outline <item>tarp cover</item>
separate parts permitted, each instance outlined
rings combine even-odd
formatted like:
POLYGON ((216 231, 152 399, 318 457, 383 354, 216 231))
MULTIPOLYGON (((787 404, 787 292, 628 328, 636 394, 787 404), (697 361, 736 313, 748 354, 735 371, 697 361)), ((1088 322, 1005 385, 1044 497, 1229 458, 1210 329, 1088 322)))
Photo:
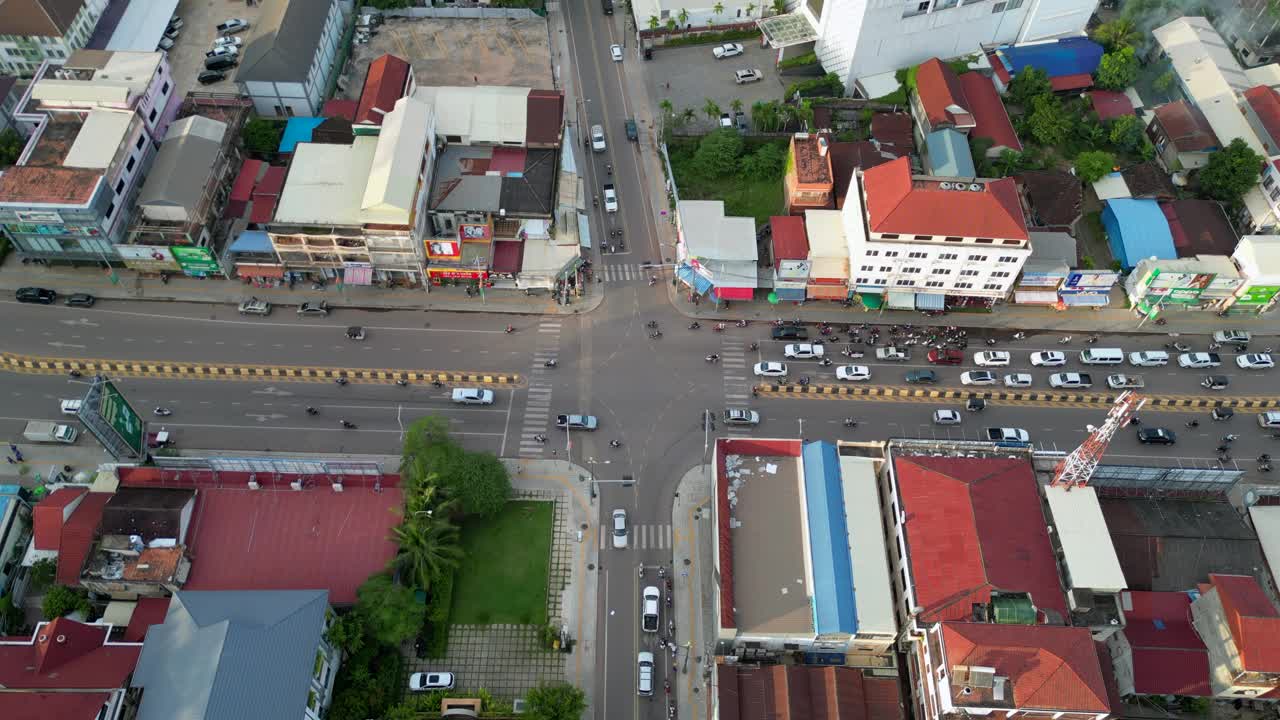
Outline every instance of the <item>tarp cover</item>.
POLYGON ((916 293, 915 298, 915 308, 921 310, 945 310, 945 295, 937 293, 916 293))

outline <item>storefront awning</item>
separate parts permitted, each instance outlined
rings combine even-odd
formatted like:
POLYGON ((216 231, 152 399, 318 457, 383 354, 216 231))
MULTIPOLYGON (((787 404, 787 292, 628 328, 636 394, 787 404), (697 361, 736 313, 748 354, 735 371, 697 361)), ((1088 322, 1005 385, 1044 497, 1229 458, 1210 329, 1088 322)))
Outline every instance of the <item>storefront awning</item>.
POLYGON ((493 257, 491 265, 491 271, 497 273, 511 274, 520 273, 522 266, 524 243, 513 241, 499 241, 494 243, 493 257))
POLYGON ((256 264, 236 264, 236 271, 238 276, 245 277, 270 278, 283 278, 284 274, 284 267, 256 264))
POLYGON ((867 309, 874 310, 880 309, 883 304, 883 297, 877 294, 863 293, 859 295, 862 303, 867 309))
POLYGON ((272 243, 267 233, 262 231, 243 231, 229 247, 230 252, 243 252, 270 253, 274 251, 272 243))
POLYGON ((718 286, 714 289, 714 294, 719 298, 725 300, 738 300, 749 301, 753 298, 754 292, 754 288, 734 288, 718 286))
POLYGON ((869 285, 859 285, 855 287, 857 293, 865 295, 882 295, 885 293, 885 289, 881 286, 869 285))
POLYGON ((945 295, 937 293, 915 293, 915 308, 919 310, 945 310, 945 295))
POLYGON ((841 285, 809 284, 807 288, 808 297, 813 299, 836 300, 843 300, 848 298, 848 287, 841 285))
POLYGON ((343 273, 343 283, 349 285, 366 286, 372 284, 372 267, 346 267, 343 273))
POLYGON ((677 277, 696 293, 700 295, 705 293, 710 289, 712 285, 710 281, 703 277, 691 267, 687 265, 682 265, 677 268, 677 277))
POLYGON ((890 309, 900 309, 915 310, 915 293, 911 292, 897 291, 891 290, 887 292, 887 304, 890 309))

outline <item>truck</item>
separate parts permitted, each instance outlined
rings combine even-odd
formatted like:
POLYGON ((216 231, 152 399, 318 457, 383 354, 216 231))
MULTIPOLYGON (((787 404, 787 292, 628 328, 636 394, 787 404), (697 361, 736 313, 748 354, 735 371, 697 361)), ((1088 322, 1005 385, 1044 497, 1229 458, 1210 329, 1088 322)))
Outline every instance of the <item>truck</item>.
POLYGON ((1121 374, 1112 374, 1107 377, 1107 384, 1110 389, 1140 389, 1145 386, 1145 382, 1141 376, 1121 374))
POLYGON ((618 211, 618 203, 614 184, 605 184, 603 188, 605 208, 607 212, 613 213, 618 211))
POLYGON ((76 441, 78 434, 78 430, 68 425, 42 421, 29 421, 26 426, 24 432, 24 438, 31 442, 60 443, 70 444, 76 441))

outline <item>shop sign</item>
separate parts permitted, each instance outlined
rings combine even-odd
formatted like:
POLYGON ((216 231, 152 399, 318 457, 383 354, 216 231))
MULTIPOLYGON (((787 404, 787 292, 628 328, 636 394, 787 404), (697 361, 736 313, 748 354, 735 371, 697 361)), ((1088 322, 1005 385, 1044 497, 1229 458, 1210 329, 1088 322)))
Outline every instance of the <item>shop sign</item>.
POLYGON ((174 258, 185 273, 192 275, 204 275, 220 272, 220 267, 214 258, 209 248, 189 246, 172 246, 170 249, 174 258))
POLYGON ((1019 286, 1038 287, 1052 287, 1056 288, 1061 282, 1063 278, 1061 274, 1024 273, 1017 283, 1019 286))
POLYGON ((486 224, 460 224, 459 229, 459 236, 462 241, 484 241, 489 239, 490 235, 490 227, 486 224))
POLYGON ((1236 299, 1236 304, 1253 305, 1264 305, 1270 302, 1280 291, 1280 286, 1250 286, 1236 299))
POLYGON ((451 241, 427 240, 426 247, 429 257, 442 257, 455 258, 460 257, 461 251, 461 242, 451 241))
POLYGON ((477 271, 469 270, 441 269, 428 268, 428 272, 432 277, 444 279, 445 278, 477 280, 475 279, 485 279, 488 273, 484 270, 477 271))
POLYGON ((181 270, 168 247, 158 246, 122 245, 115 245, 116 252, 120 255, 127 268, 144 271, 181 270))
POLYGON ((1066 288, 1085 289, 1089 288, 1108 289, 1115 285, 1119 278, 1119 274, 1114 271, 1091 271, 1085 270, 1070 272, 1064 285, 1066 288))
POLYGON ((59 213, 51 211, 16 211, 15 215, 19 223, 52 224, 59 225, 64 223, 59 213))

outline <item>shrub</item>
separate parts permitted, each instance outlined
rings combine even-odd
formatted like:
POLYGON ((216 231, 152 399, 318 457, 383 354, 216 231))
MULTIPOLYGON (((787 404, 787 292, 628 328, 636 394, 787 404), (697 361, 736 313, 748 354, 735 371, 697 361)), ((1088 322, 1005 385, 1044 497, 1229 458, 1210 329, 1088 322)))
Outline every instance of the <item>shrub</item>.
POLYGON ((280 142, 284 132, 285 123, 282 121, 263 118, 254 118, 246 122, 242 135, 246 152, 270 155, 278 152, 280 142))
POLYGON ((798 95, 802 97, 842 97, 844 90, 843 84, 835 73, 829 73, 821 77, 792 83, 787 89, 784 97, 789 99, 798 95))
POLYGON ((818 63, 816 53, 812 52, 785 59, 778 63, 778 69, 793 69, 813 65, 818 63))
POLYGON ((61 585, 57 585, 49 589, 43 598, 42 610, 45 620, 51 620, 78 612, 81 612, 87 616, 91 608, 84 592, 61 585))

